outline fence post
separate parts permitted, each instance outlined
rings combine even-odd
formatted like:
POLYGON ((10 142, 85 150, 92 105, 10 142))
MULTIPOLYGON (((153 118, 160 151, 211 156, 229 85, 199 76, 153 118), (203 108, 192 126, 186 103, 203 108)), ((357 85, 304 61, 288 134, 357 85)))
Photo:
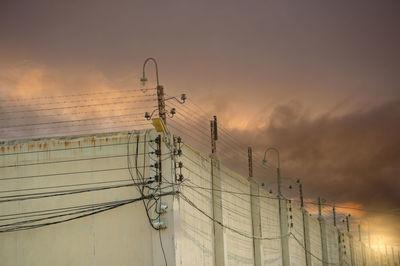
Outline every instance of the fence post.
POLYGON ((362 237, 361 224, 358 224, 359 240, 361 245, 362 261, 363 266, 366 266, 367 264, 366 252, 365 247, 362 241, 362 237))
POLYGON ((223 223, 222 200, 222 182, 220 172, 220 162, 217 156, 216 151, 216 141, 217 137, 216 126, 216 117, 213 118, 215 119, 210 121, 211 133, 211 148, 212 152, 210 156, 211 160, 211 169, 212 191, 213 216, 214 222, 213 221, 214 234, 214 248, 215 266, 224 266, 226 263, 226 259, 224 229, 221 225, 216 222, 217 221, 223 223))
POLYGON ((321 243, 322 251, 322 261, 324 266, 327 265, 328 265, 328 251, 327 246, 326 229, 326 225, 325 221, 322 216, 322 212, 321 199, 319 196, 318 199, 319 214, 318 218, 320 226, 321 243))
POLYGON ((311 265, 311 251, 310 247, 311 247, 309 231, 309 214, 304 207, 303 205, 301 209, 302 211, 303 227, 304 241, 306 264, 307 265, 311 265))
POLYGON ((253 239, 253 247, 254 265, 259 266, 263 265, 263 258, 262 260, 263 255, 262 242, 261 240, 255 237, 262 237, 261 219, 260 210, 259 185, 253 180, 252 148, 248 146, 248 154, 249 174, 251 205, 252 230, 254 238, 253 239))
POLYGON ((347 234, 349 235, 349 238, 350 252, 351 264, 352 266, 356 265, 355 261, 354 246, 354 242, 353 244, 354 239, 352 235, 351 234, 347 234))
POLYGON ((282 195, 278 195, 279 199, 279 206, 280 228, 281 241, 282 257, 282 265, 285 266, 291 266, 290 262, 289 243, 289 228, 287 212, 287 203, 286 199, 282 199, 282 195))

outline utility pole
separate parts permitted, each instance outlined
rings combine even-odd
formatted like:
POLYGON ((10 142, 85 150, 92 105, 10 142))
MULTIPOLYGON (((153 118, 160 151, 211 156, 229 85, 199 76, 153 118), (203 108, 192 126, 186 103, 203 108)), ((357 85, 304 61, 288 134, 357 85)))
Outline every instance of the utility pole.
POLYGON ((248 147, 248 160, 249 174, 249 178, 252 178, 253 176, 253 168, 252 153, 252 148, 250 147, 248 147))
POLYGON ((335 204, 333 204, 333 209, 332 207, 333 213, 333 224, 336 228, 336 215, 335 204))
POLYGON ((318 209, 319 217, 323 216, 322 215, 321 203, 321 199, 322 198, 318 197, 318 209))
POLYGON ((218 137, 217 128, 217 119, 214 115, 214 119, 210 121, 211 154, 210 156, 211 160, 211 170, 212 192, 213 215, 214 249, 214 266, 222 266, 226 264, 226 260, 225 256, 226 252, 224 232, 224 228, 222 226, 223 221, 222 198, 222 193, 220 189, 222 186, 222 182, 220 172, 220 163, 217 155, 216 142, 218 137))
POLYGON ((157 94, 158 108, 159 116, 163 121, 164 125, 168 124, 167 123, 166 118, 165 101, 164 89, 163 86, 159 85, 157 85, 157 94))
POLYGON ((213 120, 210 120, 211 138, 211 148, 212 154, 215 154, 216 152, 216 141, 218 138, 217 120, 217 118, 215 115, 213 120))
POLYGON ((299 183, 299 190, 300 198, 301 208, 304 208, 304 204, 303 193, 302 185, 303 184, 299 183))
POLYGON ((263 265, 263 258, 262 260, 263 254, 262 241, 256 237, 262 238, 262 234, 261 214, 260 207, 259 188, 259 186, 253 178, 253 167, 252 148, 248 146, 248 165, 249 175, 248 175, 250 186, 250 197, 251 209, 252 231, 254 237, 253 240, 253 249, 254 265, 259 266, 263 265))

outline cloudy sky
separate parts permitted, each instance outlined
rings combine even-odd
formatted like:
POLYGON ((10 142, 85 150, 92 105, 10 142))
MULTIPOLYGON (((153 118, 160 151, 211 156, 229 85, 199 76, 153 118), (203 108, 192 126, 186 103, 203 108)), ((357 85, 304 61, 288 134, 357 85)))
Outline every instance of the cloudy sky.
MULTIPOLYGON (((177 95, 183 91, 205 110, 218 115, 218 120, 226 126, 234 136, 260 153, 269 145, 277 146, 281 152, 282 169, 287 175, 302 177, 307 198, 314 199, 319 195, 336 202, 366 209, 387 211, 400 208, 400 15, 400 1, 348 1, 103 1, 13 1, 1 0, 0 5, 0 91, 2 100, 20 97, 81 93, 111 88, 115 91, 137 87, 143 61, 149 55, 158 59, 160 70, 160 79, 168 94, 177 95)), ((398 216, 373 215, 375 220, 385 225, 375 229, 400 246, 400 220, 398 216)))

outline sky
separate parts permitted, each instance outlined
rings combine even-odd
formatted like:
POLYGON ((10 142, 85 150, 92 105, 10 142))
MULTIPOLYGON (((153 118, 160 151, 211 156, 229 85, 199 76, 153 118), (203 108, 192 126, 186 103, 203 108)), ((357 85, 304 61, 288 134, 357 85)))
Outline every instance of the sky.
MULTIPOLYGON (((218 115, 218 120, 235 136, 261 154, 270 144, 280 149, 282 169, 287 175, 301 177, 307 198, 314 199, 320 194, 339 203, 386 211, 400 208, 400 33, 400 2, 363 0, 347 1, 271 1, 66 1, 15 1, 1 0, 0 5, 0 86, 1 100, 17 98, 89 92, 111 88, 115 93, 124 89, 138 87, 143 61, 150 56, 158 60, 160 71, 160 81, 169 95, 178 95, 183 92, 207 112, 218 115)), ((376 230, 393 243, 400 245, 400 216, 374 215, 363 213, 380 225, 376 230)), ((155 76, 149 71, 149 80, 155 76)))

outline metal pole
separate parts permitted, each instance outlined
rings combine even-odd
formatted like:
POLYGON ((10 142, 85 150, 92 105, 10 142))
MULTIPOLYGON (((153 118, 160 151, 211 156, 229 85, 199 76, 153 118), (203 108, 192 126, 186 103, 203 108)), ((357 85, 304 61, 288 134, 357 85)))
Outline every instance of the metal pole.
POLYGON ((280 169, 278 166, 277 171, 277 177, 278 189, 278 193, 280 197, 282 195, 281 190, 281 178, 280 173, 280 169))
POLYGON ((217 124, 217 118, 215 115, 213 120, 210 120, 211 138, 211 146, 212 154, 215 154, 216 152, 216 140, 218 139, 217 124))
POLYGON ((300 182, 299 187, 300 199, 302 209, 304 207, 303 192, 302 185, 300 182))
POLYGON ((248 147, 248 160, 249 174, 249 178, 252 178, 253 176, 253 169, 252 154, 252 148, 250 147, 248 147))
POLYGON ((346 218, 346 220, 347 232, 350 232, 349 221, 349 215, 347 215, 346 218))
POLYGON ((323 216, 322 215, 321 204, 321 199, 322 198, 318 197, 318 209, 319 217, 323 216))
POLYGON ((333 223, 336 228, 336 215, 335 204, 333 204, 333 223))
POLYGON ((163 86, 159 85, 157 87, 157 95, 158 105, 159 117, 163 120, 164 124, 165 126, 166 124, 166 118, 165 101, 164 90, 163 86))

